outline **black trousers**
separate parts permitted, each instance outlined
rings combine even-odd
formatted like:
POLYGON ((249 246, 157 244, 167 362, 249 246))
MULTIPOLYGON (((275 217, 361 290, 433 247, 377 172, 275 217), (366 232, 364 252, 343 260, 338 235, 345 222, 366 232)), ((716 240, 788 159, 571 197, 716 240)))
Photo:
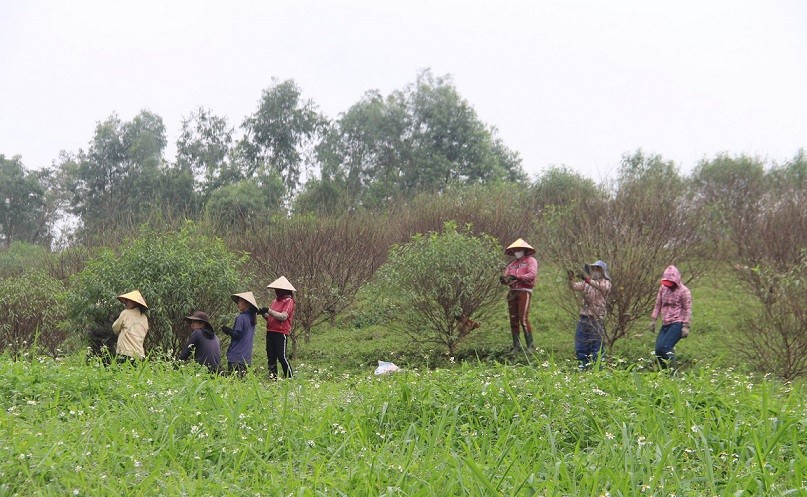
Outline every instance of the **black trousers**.
POLYGON ((282 333, 274 332, 267 332, 266 343, 266 348, 269 374, 273 377, 277 377, 277 361, 281 364, 285 378, 290 378, 294 375, 292 369, 286 357, 286 348, 288 336, 282 333))

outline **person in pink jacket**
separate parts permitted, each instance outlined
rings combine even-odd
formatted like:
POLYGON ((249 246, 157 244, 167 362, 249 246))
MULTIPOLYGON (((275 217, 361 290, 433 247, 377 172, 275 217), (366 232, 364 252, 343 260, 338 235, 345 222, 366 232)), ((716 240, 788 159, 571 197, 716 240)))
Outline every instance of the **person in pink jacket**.
POLYGON ((681 338, 685 338, 689 335, 692 299, 690 290, 682 283, 680 271, 673 265, 669 265, 665 270, 662 277, 660 287, 657 294, 656 303, 651 315, 650 331, 655 332, 658 316, 662 317, 662 326, 656 341, 655 352, 659 365, 663 369, 668 367, 677 368, 674 351, 674 347, 681 338))
POLYGON ((514 257, 506 267, 503 274, 500 278, 501 283, 509 287, 507 298, 510 322, 510 326, 513 342, 513 352, 518 352, 522 350, 519 335, 523 329, 527 348, 533 348, 533 341, 532 328, 529 317, 529 313, 533 289, 536 282, 539 265, 534 256, 536 250, 524 240, 520 238, 505 249, 505 254, 514 257))

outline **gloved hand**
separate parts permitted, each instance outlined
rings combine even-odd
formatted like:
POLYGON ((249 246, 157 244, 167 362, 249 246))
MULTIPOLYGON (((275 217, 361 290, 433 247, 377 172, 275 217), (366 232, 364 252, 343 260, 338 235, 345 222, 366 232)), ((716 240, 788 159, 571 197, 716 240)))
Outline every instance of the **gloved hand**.
POLYGON ((569 280, 573 280, 574 278, 574 271, 570 270, 572 269, 567 269, 566 272, 567 276, 569 280))
POLYGON ((508 278, 510 282, 515 282, 518 278, 514 275, 509 275, 508 278))
POLYGON ((233 330, 231 327, 227 326, 223 326, 222 325, 221 330, 224 334, 231 335, 233 331, 233 330))
POLYGON ((267 314, 268 310, 268 308, 266 307, 262 307, 257 310, 257 314, 263 316, 264 316, 267 314))
POLYGON ((687 338, 689 334, 690 330, 690 326, 688 325, 684 325, 682 328, 682 333, 681 338, 687 338))
POLYGON ((508 278, 506 276, 502 275, 499 278, 499 282, 503 285, 507 285, 509 282, 508 278))
POLYGON ((649 326, 649 330, 651 333, 655 333, 656 329, 656 320, 651 320, 649 326))

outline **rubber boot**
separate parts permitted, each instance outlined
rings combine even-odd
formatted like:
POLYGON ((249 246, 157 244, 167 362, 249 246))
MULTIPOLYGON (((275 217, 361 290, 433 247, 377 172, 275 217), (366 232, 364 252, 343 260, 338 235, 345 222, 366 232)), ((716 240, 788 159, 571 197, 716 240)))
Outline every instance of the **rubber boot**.
POLYGON ((513 353, 517 353, 522 351, 522 348, 520 343, 519 334, 514 334, 512 335, 513 339, 513 346, 512 351, 513 353))
POLYGON ((525 333, 526 347, 529 351, 534 349, 533 342, 533 334, 531 333, 525 333))

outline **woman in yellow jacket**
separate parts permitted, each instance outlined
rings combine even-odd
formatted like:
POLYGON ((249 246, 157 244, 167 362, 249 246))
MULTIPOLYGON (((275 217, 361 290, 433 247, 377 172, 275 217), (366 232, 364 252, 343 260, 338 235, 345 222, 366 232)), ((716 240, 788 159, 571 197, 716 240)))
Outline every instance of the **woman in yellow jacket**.
POLYGON ((145 359, 144 342, 148 330, 148 321, 144 312, 148 307, 140 291, 136 290, 116 297, 126 306, 112 326, 113 332, 118 335, 116 350, 118 362, 133 361, 145 359))

